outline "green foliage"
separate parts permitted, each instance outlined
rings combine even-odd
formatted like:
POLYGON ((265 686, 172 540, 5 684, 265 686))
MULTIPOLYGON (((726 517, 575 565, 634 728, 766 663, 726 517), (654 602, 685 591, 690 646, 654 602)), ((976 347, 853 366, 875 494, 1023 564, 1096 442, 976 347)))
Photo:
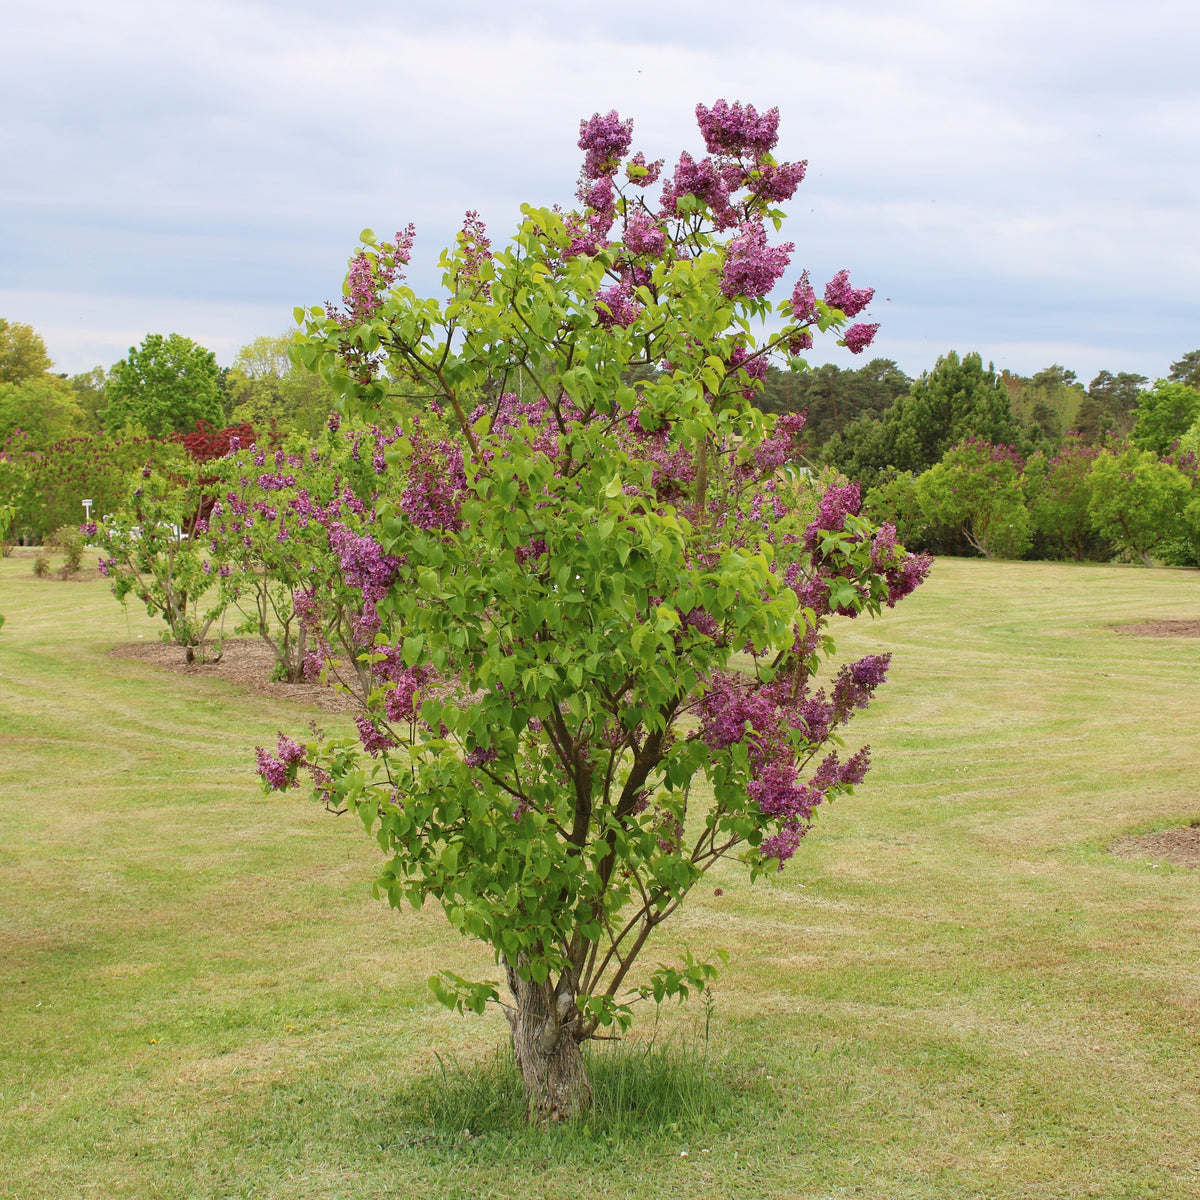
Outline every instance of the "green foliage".
POLYGON ((1200 460, 1200 415, 1186 432, 1179 438, 1178 454, 1194 454, 1200 460))
POLYGON ((1076 435, 1066 439, 1058 453, 1047 461, 1042 455, 1026 464, 1023 487, 1034 531, 1048 541, 1053 547, 1079 561, 1084 559, 1093 536, 1092 519, 1089 510, 1092 494, 1091 471, 1097 452, 1076 435))
POLYGON ((108 404, 102 415, 105 429, 111 431, 133 424, 156 438, 192 430, 198 420, 208 421, 216 428, 225 424, 219 382, 220 372, 213 353, 184 336, 172 332, 167 338, 157 334, 148 334, 139 347, 131 347, 128 356, 114 365, 109 373, 105 387, 108 404))
POLYGON ((941 462, 917 478, 916 491, 922 512, 930 525, 948 527, 959 532, 985 557, 1020 558, 1030 546, 1029 518, 1020 485, 1021 461, 1012 451, 973 438, 949 449, 941 462))
POLYGON ((880 416, 902 395, 908 392, 913 381, 890 359, 874 359, 859 369, 845 369, 832 364, 824 364, 806 371, 792 372, 771 368, 753 402, 765 411, 776 414, 807 412, 805 439, 812 452, 818 451, 829 439, 853 421, 880 416))
POLYGON ((1104 450, 1099 453, 1091 472, 1092 495, 1089 505, 1089 514, 1096 529, 1126 552, 1148 565, 1152 565, 1152 556, 1164 545, 1185 535, 1184 513, 1191 499, 1191 488, 1188 478, 1174 466, 1159 461, 1154 453, 1130 447, 1122 451, 1104 450))
POLYGON ((0 511, 6 513, 3 534, 0 541, 6 546, 22 537, 21 515, 30 503, 31 491, 31 474, 29 466, 24 457, 19 451, 15 453, 12 438, 0 451, 0 511))
POLYGON ((225 378, 225 387, 229 397, 230 419, 233 423, 247 422, 261 430, 274 429, 282 433, 296 431, 315 438, 320 432, 336 399, 320 376, 290 362, 289 354, 299 335, 293 331, 279 337, 262 336, 241 348, 225 378))
POLYGON ((107 373, 102 366, 95 366, 91 370, 70 376, 68 381, 75 393, 78 403, 86 415, 89 429, 95 430, 101 427, 100 414, 107 405, 106 392, 107 373))
POLYGON ((886 472, 874 486, 868 490, 864 498, 863 513, 878 524, 889 522, 895 527, 900 541, 910 549, 923 548, 929 524, 921 506, 917 477, 911 471, 898 472, 886 472))
POLYGON ((69 575, 77 572, 81 566, 85 546, 83 536, 77 525, 62 525, 55 530, 46 543, 64 555, 62 574, 69 575))
POLYGON ((44 341, 32 326, 0 318, 0 384, 11 384, 42 375, 50 370, 53 365, 46 349, 44 341))
POLYGON ((1152 389, 1141 392, 1138 399, 1135 422, 1130 437, 1131 442, 1140 449, 1150 451, 1159 456, 1165 455, 1176 441, 1182 437, 1200 417, 1200 389, 1181 382, 1171 382, 1159 379, 1152 389))
POLYGON ((1107 435, 1126 436, 1132 427, 1135 412, 1142 390, 1149 381, 1144 376, 1127 372, 1115 374, 1107 370, 1101 370, 1089 385, 1086 400, 1081 404, 1076 423, 1077 431, 1088 444, 1097 444, 1107 435))
POLYGON ((1194 350, 1184 354, 1179 360, 1171 364, 1168 377, 1171 382, 1183 383, 1191 387, 1200 389, 1200 350, 1194 350))
POLYGON ((101 550, 100 569, 110 580, 114 596, 124 604, 131 594, 144 604, 148 615, 160 617, 167 626, 162 639, 186 647, 189 662, 224 609, 224 597, 209 597, 210 569, 202 543, 193 538, 204 493, 195 465, 187 467, 183 474, 169 474, 148 465, 131 486, 123 508, 99 522, 96 541, 101 550))
POLYGON ((952 350, 913 383, 908 395, 900 396, 879 422, 869 419, 853 423, 827 445, 824 459, 852 478, 871 485, 886 468, 922 473, 940 460, 953 444, 972 436, 994 444, 1017 444, 1022 432, 1011 414, 1009 392, 990 364, 985 370, 979 353, 970 353, 961 358, 952 350))
POLYGON ((997 445, 1011 445, 1019 439, 1019 430, 1011 416, 1008 394, 991 365, 985 369, 979 353, 969 353, 961 359, 952 351, 939 359, 932 371, 924 373, 913 385, 909 395, 898 400, 891 417, 896 429, 896 467, 921 471, 940 461, 953 444, 967 438, 975 438, 997 445))
POLYGON ((75 391, 68 382, 57 376, 44 373, 27 377, 17 382, 0 383, 0 441, 4 441, 21 432, 29 449, 44 450, 64 438, 87 433, 93 426, 75 391))
POLYGON ((1026 379, 1003 372, 1002 376, 1011 396, 1011 410, 1014 417, 1021 425, 1037 430, 1047 442, 1055 443, 1066 432, 1075 428, 1081 407, 1086 397, 1085 389, 1076 379, 1075 372, 1054 364, 1026 379))
POLYGON ((852 422, 841 432, 833 433, 822 449, 821 461, 851 479, 869 488, 887 474, 896 471, 895 429, 886 416, 881 419, 869 415, 852 422))

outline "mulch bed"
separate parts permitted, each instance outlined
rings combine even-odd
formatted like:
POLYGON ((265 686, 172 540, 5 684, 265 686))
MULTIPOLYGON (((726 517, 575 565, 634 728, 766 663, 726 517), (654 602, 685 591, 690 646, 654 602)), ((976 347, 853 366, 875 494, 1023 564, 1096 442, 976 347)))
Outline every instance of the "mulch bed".
MULTIPOLYGON (((185 674, 218 677, 246 691, 274 699, 314 706, 328 712, 357 712, 361 708, 353 698, 320 683, 288 683, 270 680, 275 667, 275 659, 269 648, 257 639, 226 639, 218 661, 186 663, 184 647, 147 638, 131 643, 117 645, 109 653, 112 657, 138 660, 164 670, 185 674)), ((215 647, 210 645, 197 655, 217 653, 215 647)))
POLYGON ((1117 839, 1110 847, 1110 853, 1127 860, 1147 859, 1189 868, 1200 868, 1200 821, 1187 826, 1168 829, 1141 836, 1128 836, 1117 839))
POLYGON ((1130 636, 1151 637, 1200 637, 1200 619, 1154 619, 1148 621, 1132 624, 1112 625, 1108 627, 1116 633, 1130 636))
MULTIPOLYGON (((1110 851, 1118 857, 1129 860, 1147 859, 1190 868, 1200 868, 1200 821, 1193 824, 1141 836, 1128 836, 1117 839, 1110 847, 1110 851)), ((1200 619, 1153 619, 1144 622, 1108 626, 1113 632, 1127 636, 1150 637, 1200 638, 1200 619)))

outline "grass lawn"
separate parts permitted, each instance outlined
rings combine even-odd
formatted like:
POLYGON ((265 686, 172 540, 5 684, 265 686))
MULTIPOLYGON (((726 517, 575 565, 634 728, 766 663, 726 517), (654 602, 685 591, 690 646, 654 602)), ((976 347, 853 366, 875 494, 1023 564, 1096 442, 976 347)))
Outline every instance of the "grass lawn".
POLYGON ((379 852, 352 817, 335 819, 303 798, 263 797, 253 774, 253 747, 316 720, 328 730, 343 720, 105 655, 113 643, 157 636, 153 622, 117 607, 103 584, 36 580, 27 559, 0 559, 0 977, 0 1198, 373 1197, 670 1198, 1179 1197, 1200 1196, 1200 872, 1111 857, 1113 838, 1200 819, 1200 639, 1118 637, 1107 623, 1200 615, 1200 572, 940 559, 928 585, 878 622, 843 623, 840 646, 848 654, 893 650, 893 676, 847 742, 871 742, 876 766, 856 796, 829 809, 778 881, 751 886, 728 864, 664 932, 657 957, 720 946, 732 954, 713 1005, 645 1012, 629 1047, 593 1057, 600 1111, 578 1128, 526 1129, 498 1015, 459 1018, 435 1006, 423 982, 436 969, 487 970, 485 949, 449 934, 438 912, 395 914, 369 896, 379 852))

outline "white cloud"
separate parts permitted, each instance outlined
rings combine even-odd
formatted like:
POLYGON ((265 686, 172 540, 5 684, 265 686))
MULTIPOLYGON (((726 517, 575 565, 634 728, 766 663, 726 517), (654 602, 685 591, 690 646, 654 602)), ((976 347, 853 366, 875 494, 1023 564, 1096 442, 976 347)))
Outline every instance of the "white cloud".
POLYGON ((0 63, 0 100, 11 117, 0 133, 2 161, 20 166, 0 179, 0 294, 11 318, 38 323, 60 361, 90 367, 97 346, 96 296, 135 342, 174 313, 234 345, 279 326, 252 323, 332 295, 360 227, 390 231, 413 219, 420 230, 414 283, 434 287, 433 259, 468 207, 479 209, 497 237, 513 226, 519 202, 569 201, 579 156, 573 146, 579 117, 614 107, 637 120, 637 142, 654 156, 697 144, 691 106, 724 95, 782 109, 781 153, 811 162, 787 235, 817 275, 850 265, 858 281, 880 286, 881 349, 913 371, 929 363, 928 348, 1000 346, 1031 370, 1051 346, 1120 369, 1169 360, 1199 342, 1194 284, 1198 254, 1191 216, 1200 176, 1200 98, 1191 61, 1200 13, 1163 3, 914 0, 846 6, 748 0, 734 11, 712 3, 496 4, 465 0, 446 13, 372 0, 335 15, 314 0, 232 0, 165 5, 147 0, 47 0, 10 13, 0 63))

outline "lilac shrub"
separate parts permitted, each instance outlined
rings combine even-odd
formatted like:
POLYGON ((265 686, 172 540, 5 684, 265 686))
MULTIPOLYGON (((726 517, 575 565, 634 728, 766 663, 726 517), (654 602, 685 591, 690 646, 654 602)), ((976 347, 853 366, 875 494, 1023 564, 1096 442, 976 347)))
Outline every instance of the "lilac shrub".
POLYGON ((224 609, 225 600, 212 583, 200 534, 207 487, 197 463, 178 463, 175 469, 163 470, 149 460, 131 483, 124 503, 116 512, 86 526, 87 535, 99 551, 98 570, 109 579, 114 596, 124 604, 131 595, 144 604, 148 615, 161 617, 166 626, 161 638, 184 647, 187 662, 193 661, 224 609))
POLYGON ((809 500, 798 459, 803 416, 774 421, 750 404, 771 359, 785 362, 825 332, 860 350, 874 333, 847 326, 871 299, 841 272, 819 293, 804 273, 788 281, 793 247, 769 239, 805 168, 774 158, 779 112, 723 102, 696 108, 707 155, 680 154, 673 169, 632 150, 633 124, 613 112, 581 122, 577 209, 526 208, 513 241, 496 249, 474 213, 442 260, 444 299, 419 299, 397 279, 409 243, 367 241, 352 260, 341 307, 307 309, 296 355, 341 394, 344 413, 393 427, 398 393, 433 395, 427 417, 454 430, 443 437, 406 415, 384 457, 387 492, 345 527, 324 511, 340 586, 356 594, 358 656, 373 682, 352 736, 259 754, 265 784, 288 787, 307 770, 315 798, 336 811, 355 810, 387 856, 378 887, 394 906, 437 900, 456 929, 488 944, 507 984, 443 973, 430 982, 440 999, 460 1009, 503 1003, 533 1116, 557 1120, 590 1103, 580 1043, 631 1018, 631 1005, 704 988, 715 968, 695 958, 634 973, 654 931, 719 861, 740 858, 752 877, 787 867, 819 808, 863 782, 869 752, 843 750, 842 735, 886 677, 886 655, 835 665, 831 625, 897 603, 924 579, 930 561, 906 553, 892 527, 870 525, 853 484, 809 500))
POLYGON ((959 533, 985 557, 1021 558, 1031 542, 1031 523, 1021 486, 1024 461, 1013 447, 994 445, 982 439, 969 437, 951 447, 939 463, 918 477, 916 485, 917 496, 924 517, 930 524, 959 533))

